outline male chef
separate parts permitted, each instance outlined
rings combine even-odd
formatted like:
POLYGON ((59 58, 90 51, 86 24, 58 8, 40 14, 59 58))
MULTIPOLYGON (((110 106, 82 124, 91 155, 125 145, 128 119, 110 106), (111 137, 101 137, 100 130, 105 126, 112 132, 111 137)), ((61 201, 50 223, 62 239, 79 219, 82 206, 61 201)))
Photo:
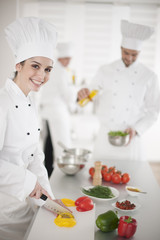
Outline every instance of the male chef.
POLYGON ((122 41, 121 46, 121 59, 111 63, 112 64, 101 66, 88 89, 87 88, 81 89, 78 93, 78 99, 80 100, 88 96, 90 90, 96 89, 100 91, 97 97, 97 109, 96 113, 100 122, 100 127, 98 135, 94 145, 93 156, 94 159, 106 159, 140 160, 144 160, 144 155, 142 150, 141 137, 144 132, 154 124, 158 117, 160 105, 160 96, 158 80, 156 74, 137 60, 141 50, 143 41, 148 39, 153 33, 153 28, 148 26, 132 23, 122 19, 121 24, 122 41), (121 147, 113 146, 108 142, 108 131, 124 131, 129 133, 129 143, 126 145, 121 147))

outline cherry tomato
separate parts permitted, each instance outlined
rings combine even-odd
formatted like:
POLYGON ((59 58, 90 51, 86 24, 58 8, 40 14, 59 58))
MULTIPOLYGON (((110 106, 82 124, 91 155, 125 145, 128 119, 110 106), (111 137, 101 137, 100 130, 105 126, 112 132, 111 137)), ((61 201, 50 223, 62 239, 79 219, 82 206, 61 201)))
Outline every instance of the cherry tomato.
POLYGON ((112 178, 112 173, 108 172, 106 172, 105 174, 104 172, 103 178, 105 181, 110 182, 112 178))
POLYGON ((122 172, 118 170, 115 172, 121 176, 122 172))
POLYGON ((81 198, 76 200, 77 202, 75 203, 79 202, 78 207, 77 205, 76 210, 82 212, 92 210, 94 206, 93 201, 88 197, 84 197, 86 198, 81 197, 81 198))
POLYGON ((101 172, 103 178, 103 174, 107 172, 108 168, 106 165, 102 165, 102 167, 101 172))
POLYGON ((89 197, 86 196, 81 196, 83 197, 79 197, 75 202, 75 204, 77 207, 80 203, 82 201, 87 198, 89 197))
POLYGON ((128 173, 124 173, 121 178, 122 183, 128 183, 130 179, 130 175, 128 173))
POLYGON ((105 165, 102 165, 101 173, 102 172, 103 174, 103 171, 107 171, 108 169, 109 168, 105 165))
POLYGON ((113 173, 117 172, 116 171, 116 169, 113 165, 113 167, 110 167, 108 170, 108 172, 113 173))
POLYGON ((93 168, 92 166, 89 170, 89 175, 90 173, 91 177, 93 177, 95 170, 94 166, 93 168))
POLYGON ((121 182, 121 178, 120 174, 116 173, 112 175, 112 177, 111 181, 116 184, 119 184, 121 182))

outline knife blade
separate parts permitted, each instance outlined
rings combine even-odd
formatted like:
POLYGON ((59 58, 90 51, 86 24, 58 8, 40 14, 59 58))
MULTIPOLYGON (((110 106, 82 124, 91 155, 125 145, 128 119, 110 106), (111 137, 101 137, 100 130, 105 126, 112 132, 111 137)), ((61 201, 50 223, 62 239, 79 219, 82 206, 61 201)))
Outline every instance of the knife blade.
POLYGON ((45 201, 44 207, 49 210, 57 214, 68 213, 72 214, 71 213, 71 212, 54 201, 50 199, 44 194, 42 194, 40 198, 44 201, 45 201))

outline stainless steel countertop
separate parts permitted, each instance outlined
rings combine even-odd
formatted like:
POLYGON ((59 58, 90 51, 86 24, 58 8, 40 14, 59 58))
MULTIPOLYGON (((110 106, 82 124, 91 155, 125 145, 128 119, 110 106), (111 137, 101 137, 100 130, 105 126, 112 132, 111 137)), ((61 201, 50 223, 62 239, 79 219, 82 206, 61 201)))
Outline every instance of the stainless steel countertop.
MULTIPOLYGON (((107 161, 101 163, 110 166, 116 166, 117 169, 123 172, 127 172, 131 175, 131 179, 128 185, 132 186, 136 186, 143 190, 147 192, 147 194, 141 194, 137 197, 130 197, 125 190, 126 184, 115 184, 104 182, 103 181, 103 185, 111 186, 116 188, 119 190, 120 194, 118 199, 128 199, 135 202, 138 202, 141 206, 138 210, 133 213, 128 215, 130 215, 137 219, 138 225, 137 230, 134 236, 134 240, 160 240, 160 188, 156 180, 148 163, 147 162, 129 161, 107 161)), ((80 188, 84 186, 92 185, 92 180, 89 176, 88 170, 94 163, 87 163, 87 166, 74 176, 68 176, 61 172, 61 170, 56 167, 50 179, 51 187, 56 198, 69 198, 75 200, 82 195, 80 188)), ((117 236, 117 230, 110 233, 103 233, 97 228, 95 223, 95 240, 117 240, 124 239, 117 236)), ((104 203, 96 203, 96 217, 100 214, 105 212, 109 210, 114 210, 111 204, 115 201, 104 203)), ((129 214, 122 214, 122 212, 118 211, 118 216, 125 215, 129 214)))

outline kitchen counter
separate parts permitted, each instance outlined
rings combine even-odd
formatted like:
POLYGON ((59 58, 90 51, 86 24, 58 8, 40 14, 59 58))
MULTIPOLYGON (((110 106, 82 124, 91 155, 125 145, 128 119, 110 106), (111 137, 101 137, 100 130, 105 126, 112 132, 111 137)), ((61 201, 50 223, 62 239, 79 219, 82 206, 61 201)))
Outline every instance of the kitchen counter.
MULTIPOLYGON (((125 184, 114 184, 106 182, 103 182, 103 185, 114 187, 119 191, 119 195, 118 200, 125 199, 139 203, 141 207, 131 214, 124 214, 120 211, 118 211, 118 216, 124 215, 128 215, 132 216, 137 219, 138 225, 137 230, 134 236, 134 240, 160 240, 160 223, 159 219, 160 209, 160 189, 158 183, 157 183, 150 167, 147 162, 130 161, 107 161, 101 163, 110 166, 116 166, 116 170, 117 169, 123 172, 121 173, 128 172, 131 176, 131 180, 127 185, 136 186, 143 190, 147 192, 147 194, 141 194, 137 197, 128 196, 125 190, 125 184)), ((82 195, 80 188, 84 186, 92 185, 92 180, 89 176, 88 170, 94 163, 87 163, 86 167, 74 176, 68 176, 61 172, 59 168, 56 167, 50 179, 51 187, 55 196, 57 199, 64 198, 69 198, 75 200, 82 195)), ((107 202, 96 203, 95 212, 95 216, 93 215, 83 219, 84 228, 81 224, 82 229, 76 233, 81 235, 80 231, 84 232, 86 228, 85 227, 88 223, 88 219, 90 219, 89 222, 94 226, 90 226, 90 230, 93 229, 94 233, 94 238, 86 238, 82 237, 81 239, 88 240, 121 240, 126 238, 120 238, 117 234, 117 230, 109 233, 103 233, 97 228, 95 223, 96 217, 100 214, 105 212, 109 210, 114 210, 111 204, 116 201, 112 200, 107 202)), ((41 240, 41 231, 46 231, 46 239, 48 240, 47 236, 52 229, 46 228, 42 222, 42 210, 45 215, 45 223, 47 227, 52 213, 48 212, 42 208, 37 214, 33 223, 29 234, 27 240, 32 240, 37 239, 41 240), (38 232, 34 235, 35 239, 30 237, 34 232, 38 232), (35 229, 37 225, 39 229, 35 229)), ((71 237, 70 240, 75 239, 71 237)))

